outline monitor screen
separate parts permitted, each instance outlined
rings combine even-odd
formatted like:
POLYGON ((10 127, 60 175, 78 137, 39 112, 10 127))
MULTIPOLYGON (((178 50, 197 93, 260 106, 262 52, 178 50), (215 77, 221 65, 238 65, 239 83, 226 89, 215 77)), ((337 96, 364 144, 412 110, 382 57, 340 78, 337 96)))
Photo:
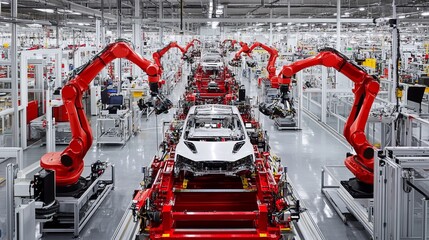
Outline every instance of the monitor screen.
POLYGON ((107 89, 107 92, 110 93, 117 93, 117 89, 113 88, 111 89, 107 89))
POLYGON ((109 103, 107 104, 112 105, 123 105, 123 96, 121 95, 111 95, 109 98, 109 103))

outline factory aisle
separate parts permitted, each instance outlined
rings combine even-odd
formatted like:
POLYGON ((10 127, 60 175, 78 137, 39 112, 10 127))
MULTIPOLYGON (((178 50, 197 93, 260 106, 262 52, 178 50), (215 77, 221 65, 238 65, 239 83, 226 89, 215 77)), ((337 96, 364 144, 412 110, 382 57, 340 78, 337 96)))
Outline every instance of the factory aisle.
MULTIPOLYGON (((260 114, 260 119, 264 127, 268 131, 270 138, 270 144, 274 153, 281 157, 283 162, 288 169, 288 174, 300 197, 327 239, 370 239, 364 229, 359 224, 352 221, 345 225, 322 195, 320 189, 320 176, 322 165, 342 165, 345 154, 349 149, 341 144, 317 124, 307 117, 303 117, 303 129, 299 131, 279 131, 275 129, 272 120, 260 114)), ((141 180, 141 167, 148 165, 153 157, 157 152, 157 145, 155 134, 159 135, 159 142, 162 138, 162 122, 171 120, 174 109, 167 114, 156 116, 152 115, 147 121, 143 118, 141 132, 131 138, 125 146, 109 145, 92 146, 85 159, 88 164, 97 160, 108 161, 116 165, 116 177, 115 190, 110 193, 84 229, 82 231, 78 239, 110 239, 121 219, 131 199, 134 189, 137 189, 141 180)), ((45 150, 36 145, 25 151, 25 158, 28 163, 38 161, 43 154, 45 150)), ((169 98, 176 104, 183 91, 185 80, 178 84, 169 98)), ((0 227, 3 232, 5 227, 5 202, 0 200, 0 227)), ((73 239, 72 234, 48 234, 42 239, 73 239)), ((256 85, 245 80, 243 82, 250 96, 256 96, 257 92, 256 85)), ((0 189, 0 196, 4 197, 5 189, 4 184, 0 189)), ((4 171, 6 164, 2 162, 0 174, 4 171)))
MULTIPOLYGON (((141 130, 136 136, 132 136, 124 146, 118 145, 105 144, 97 146, 94 144, 84 159, 88 163, 98 160, 112 162, 115 166, 115 189, 107 197, 82 231, 78 239, 92 240, 93 239, 110 239, 117 227, 128 206, 131 201, 134 190, 139 188, 139 184, 142 179, 141 168, 150 164, 153 158, 157 153, 157 147, 162 139, 162 123, 167 122, 171 120, 175 109, 171 109, 168 114, 164 114, 156 116, 154 114, 150 116, 148 120, 142 119, 141 130), (156 134, 158 134, 158 144, 156 141, 156 134)), ((182 81, 177 84, 172 94, 167 97, 176 105, 179 98, 184 91, 184 85, 187 81, 182 81)), ((72 234, 50 234, 45 235, 44 239, 54 240, 63 239, 73 239, 72 234)), ((92 128, 95 129, 95 117, 92 120, 92 128)))
POLYGON ((272 121, 264 116, 262 121, 264 126, 268 132, 270 139, 270 144, 273 153, 281 157, 283 165, 287 167, 288 175, 296 191, 318 225, 326 239, 369 239, 370 237, 358 221, 349 221, 346 226, 328 202, 321 192, 321 170, 324 165, 342 165, 345 157, 345 153, 350 150, 339 142, 325 130, 304 114, 302 128, 300 131, 278 131, 273 124, 272 121))
MULTIPOLYGON (((327 200, 321 192, 321 170, 323 166, 330 165, 339 165, 343 166, 346 153, 352 149, 345 146, 304 113, 302 123, 302 130, 287 130, 279 131, 274 125, 274 121, 259 113, 255 108, 255 113, 264 128, 268 133, 272 153, 282 158, 283 165, 287 167, 287 173, 297 193, 327 240, 336 239, 347 239, 351 240, 360 239, 370 239, 369 235, 358 221, 349 220, 346 226, 327 200)), ((242 84, 245 86, 248 96, 253 97, 253 104, 255 104, 256 96, 258 96, 258 92, 256 81, 251 82, 246 79, 242 79, 242 84)))

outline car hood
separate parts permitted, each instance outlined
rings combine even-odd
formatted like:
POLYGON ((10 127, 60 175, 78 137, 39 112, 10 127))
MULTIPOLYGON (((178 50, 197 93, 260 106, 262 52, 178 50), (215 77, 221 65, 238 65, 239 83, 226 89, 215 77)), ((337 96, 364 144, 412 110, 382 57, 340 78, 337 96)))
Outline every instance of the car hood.
POLYGON ((194 144, 196 151, 193 152, 185 143, 182 139, 178 144, 176 148, 176 156, 180 155, 184 157, 197 162, 200 161, 220 161, 233 162, 238 160, 249 155, 254 154, 253 146, 247 138, 244 142, 244 145, 235 153, 233 153, 234 145, 242 141, 213 142, 203 141, 186 141, 194 144))

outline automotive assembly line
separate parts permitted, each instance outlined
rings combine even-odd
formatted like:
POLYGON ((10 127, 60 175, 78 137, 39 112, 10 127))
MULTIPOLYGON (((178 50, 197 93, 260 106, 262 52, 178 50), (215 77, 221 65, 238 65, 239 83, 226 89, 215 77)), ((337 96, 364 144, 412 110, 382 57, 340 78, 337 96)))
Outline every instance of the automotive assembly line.
MULTIPOLYGON (((409 69, 414 56, 401 52, 396 11, 392 19, 374 19, 370 24, 389 31, 389 48, 384 47, 380 54, 384 57, 391 53, 391 59, 376 63, 372 58, 361 59, 366 50, 341 47, 341 36, 338 32, 338 44, 335 49, 327 36, 306 39, 297 35, 267 40, 250 33, 211 35, 218 30, 217 25, 196 34, 185 34, 191 27, 188 22, 186 32, 181 25, 179 36, 163 36, 163 29, 175 25, 162 18, 153 21, 159 27, 160 42, 154 42, 138 29, 141 24, 137 11, 133 24, 133 42, 121 37, 109 38, 110 43, 97 41, 96 47, 74 43, 65 55, 61 49, 53 50, 55 59, 49 57, 51 52, 27 50, 19 55, 21 59, 19 91, 14 115, 21 130, 10 138, 21 147, 0 147, 0 240, 45 240, 75 238, 125 240, 169 239, 276 239, 290 240, 359 239, 424 239, 428 238, 429 174, 429 123, 428 84, 423 84, 422 72, 412 72, 410 79, 417 77, 420 82, 408 83, 399 68, 409 69), (27 85, 33 76, 35 89, 27 85), (315 47, 310 47, 303 39, 310 41, 315 47), (410 57, 401 60, 401 54, 410 57)), ((3 132, 15 119, 0 114, 3 132)), ((101 32, 102 24, 97 18, 97 32, 106 40, 101 32)), ((273 25, 272 10, 269 21, 255 26, 273 25)), ((211 1, 209 12, 219 5, 217 1, 211 1)), ((133 8, 139 8, 140 1, 132 1, 133 8)), ((429 57, 429 44, 425 44, 425 54, 429 57)), ((370 56, 377 55, 379 50, 371 49, 370 56)), ((255 10, 267 8, 265 3, 255 10)), ((122 25, 118 19, 118 33, 122 25)))

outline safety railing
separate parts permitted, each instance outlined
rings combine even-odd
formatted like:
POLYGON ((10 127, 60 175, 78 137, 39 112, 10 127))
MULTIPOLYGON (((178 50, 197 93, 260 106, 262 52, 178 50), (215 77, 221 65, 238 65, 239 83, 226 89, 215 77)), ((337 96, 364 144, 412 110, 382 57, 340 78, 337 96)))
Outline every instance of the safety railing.
POLYGON ((429 146, 429 115, 422 115, 418 116, 413 114, 402 113, 398 119, 398 141, 399 145, 404 146, 416 146, 420 147, 425 146, 429 146))

